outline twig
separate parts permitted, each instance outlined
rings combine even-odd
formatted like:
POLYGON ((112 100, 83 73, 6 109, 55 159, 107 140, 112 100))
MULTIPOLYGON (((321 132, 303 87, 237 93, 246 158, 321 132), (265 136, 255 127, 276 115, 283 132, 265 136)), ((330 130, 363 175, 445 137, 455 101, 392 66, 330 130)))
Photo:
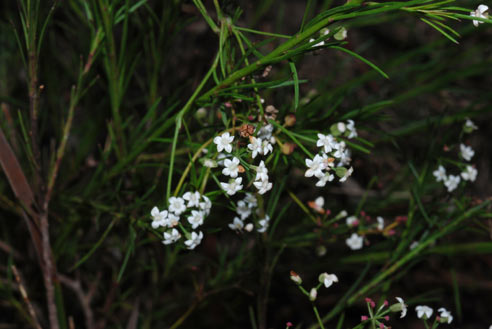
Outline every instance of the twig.
POLYGON ((91 301, 93 294, 91 290, 87 293, 84 292, 80 283, 80 281, 74 280, 62 274, 59 274, 58 277, 61 283, 65 285, 74 291, 81 304, 85 319, 86 329, 94 329, 95 327, 94 319, 92 310, 90 306, 91 301))
POLYGON ((140 300, 138 296, 137 299, 134 304, 132 312, 126 328, 127 329, 136 329, 137 327, 138 322, 139 310, 140 300))
POLYGON ((50 318, 50 325, 52 329, 59 329, 58 316, 58 312, 55 300, 55 293, 54 288, 53 279, 56 275, 56 268, 52 256, 49 233, 49 226, 47 213, 45 210, 40 216, 40 225, 42 249, 42 257, 44 264, 43 272, 43 276, 46 292, 49 320, 50 318))
MULTIPOLYGON (((104 304, 102 313, 106 315, 108 314, 110 309, 112 305, 116 290, 119 286, 117 282, 113 282, 110 290, 107 296, 104 304)), ((96 329, 102 329, 106 327, 106 318, 104 317, 96 324, 96 329)))
POLYGON ((14 259, 21 259, 22 257, 22 255, 6 243, 2 241, 0 241, 0 249, 4 251, 8 254, 12 255, 14 259))
POLYGON ((12 265, 11 268, 19 288, 19 290, 23 299, 26 304, 27 308, 32 320, 32 324, 34 328, 38 329, 42 329, 41 325, 40 325, 33 307, 30 301, 23 283, 19 273, 15 265, 12 265))

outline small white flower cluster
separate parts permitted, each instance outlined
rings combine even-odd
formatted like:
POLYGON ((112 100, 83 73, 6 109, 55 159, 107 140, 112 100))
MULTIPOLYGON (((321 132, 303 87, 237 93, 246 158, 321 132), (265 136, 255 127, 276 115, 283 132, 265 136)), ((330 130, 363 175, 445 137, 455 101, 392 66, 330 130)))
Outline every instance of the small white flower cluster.
MULTIPOLYGON (((224 167, 221 173, 231 178, 228 182, 220 182, 221 188, 229 195, 234 195, 243 188, 243 177, 238 177, 240 173, 245 171, 244 167, 240 165, 240 159, 234 155, 230 160, 228 154, 219 153, 218 159, 223 160, 217 163, 224 167)), ((250 142, 246 147, 251 151, 251 155, 253 159, 258 155, 266 155, 273 152, 272 139, 273 125, 268 125, 261 128, 258 132, 257 137, 250 136, 250 142)), ((263 194, 267 192, 272 188, 273 184, 269 182, 268 171, 263 160, 261 160, 258 166, 250 166, 256 170, 256 176, 253 185, 258 189, 258 193, 263 194)), ((234 137, 228 132, 214 138, 213 140, 217 147, 217 151, 231 153, 233 149, 232 144, 234 137)), ((215 167, 215 163, 210 160, 205 160, 204 165, 211 168, 215 167)))
MULTIPOLYGON (((244 230, 244 231, 251 232, 254 227, 254 223, 245 223, 245 220, 250 217, 253 212, 254 211, 259 218, 261 215, 260 211, 257 207, 258 204, 255 195, 247 192, 244 199, 237 202, 236 211, 238 216, 234 217, 233 222, 228 225, 230 229, 240 232, 244 230)), ((258 221, 257 231, 261 233, 265 232, 269 226, 270 218, 268 215, 266 215, 258 221)))
POLYGON ((346 239, 346 243, 349 248, 353 250, 357 250, 362 249, 363 243, 364 238, 356 233, 352 233, 350 237, 346 239))
POLYGON ((320 274, 318 278, 319 284, 317 287, 314 287, 307 293, 305 289, 301 286, 302 282, 302 278, 295 272, 294 271, 290 271, 290 276, 291 280, 295 282, 299 287, 303 293, 307 294, 311 302, 313 302, 316 300, 317 296, 318 289, 323 285, 327 288, 338 282, 338 277, 334 274, 329 274, 326 272, 320 274))
MULTIPOLYGON (((425 320, 430 319, 433 313, 433 309, 425 305, 418 305, 420 306, 416 306, 415 310, 417 313, 417 317, 425 320)), ((442 307, 438 309, 439 315, 439 322, 442 323, 446 323, 450 324, 452 322, 453 318, 453 317, 449 311, 442 307)))
MULTIPOLYGON (((352 250, 358 250, 362 249, 364 241, 364 237, 354 232, 350 236, 350 237, 345 240, 347 246, 352 250)), ((359 225, 360 221, 358 217, 354 215, 350 216, 345 218, 346 225, 350 228, 354 228, 359 225)), ((381 232, 384 230, 385 224, 384 218, 380 216, 376 216, 376 223, 371 225, 375 229, 381 232)), ((346 211, 344 210, 338 214, 337 218, 342 218, 348 215, 346 211)), ((364 218, 365 214, 361 212, 361 216, 364 218)), ((369 215, 365 217, 370 218, 369 215)))
MULTIPOLYGON (((234 195, 243 188, 243 177, 239 177, 239 174, 249 169, 255 170, 255 177, 252 183, 256 188, 258 194, 264 194, 272 189, 273 185, 269 180, 268 169, 265 164, 264 160, 260 160, 258 165, 249 164, 242 167, 240 158, 227 154, 221 153, 217 156, 220 160, 217 164, 223 166, 222 173, 231 178, 228 182, 220 182, 221 188, 229 195, 234 195)), ((255 228, 253 223, 245 223, 245 220, 254 212, 259 217, 257 231, 261 233, 265 232, 269 225, 270 219, 268 215, 262 216, 260 209, 256 209, 257 205, 257 198, 251 193, 246 193, 245 198, 237 202, 236 211, 238 216, 234 217, 233 222, 228 225, 230 229, 237 231, 245 231, 250 232, 255 228)), ((249 136, 249 142, 247 147, 253 160, 259 155, 265 156, 273 152, 273 146, 275 139, 272 135, 274 129, 272 125, 268 124, 258 129, 256 136, 249 136)), ((217 152, 225 151, 230 154, 233 150, 232 144, 234 137, 227 132, 214 138, 214 142, 217 146, 217 152)), ((209 167, 214 167, 213 164, 209 167)))
POLYGON ((315 186, 323 187, 329 182, 333 181, 335 177, 332 172, 338 176, 340 182, 344 182, 353 172, 353 167, 347 168, 343 167, 349 165, 351 161, 350 154, 350 150, 346 148, 345 141, 338 141, 336 136, 343 136, 349 139, 357 137, 357 133, 353 120, 348 120, 346 124, 342 122, 336 124, 331 127, 332 134, 325 135, 320 133, 317 134, 318 138, 316 145, 321 148, 320 153, 315 155, 314 159, 305 159, 305 163, 308 168, 305 173, 305 177, 315 177, 319 179, 315 186), (334 162, 338 159, 338 163, 334 162))
MULTIPOLYGON (((449 192, 451 192, 457 188, 461 180, 474 182, 478 173, 477 169, 472 165, 466 165, 465 169, 458 175, 446 175, 446 169, 441 165, 439 165, 438 169, 432 172, 438 182, 441 181, 443 182, 449 192)), ((470 162, 475 153, 473 149, 469 146, 463 145, 465 144, 460 144, 460 155, 463 160, 470 162)), ((477 127, 471 120, 467 119, 463 127, 463 131, 466 133, 470 133, 474 130, 478 129, 477 127)))
POLYGON ((207 196, 201 194, 197 191, 194 192, 187 192, 181 197, 170 197, 168 201, 169 206, 167 210, 159 210, 156 206, 151 210, 152 226, 155 230, 161 227, 167 230, 163 234, 163 243, 166 245, 172 244, 178 241, 182 235, 175 227, 179 227, 188 240, 184 242, 188 249, 193 249, 200 244, 203 237, 202 231, 198 233, 194 232, 188 233, 182 224, 180 216, 188 212, 186 219, 193 231, 203 224, 205 217, 209 215, 212 204, 210 200, 207 196))

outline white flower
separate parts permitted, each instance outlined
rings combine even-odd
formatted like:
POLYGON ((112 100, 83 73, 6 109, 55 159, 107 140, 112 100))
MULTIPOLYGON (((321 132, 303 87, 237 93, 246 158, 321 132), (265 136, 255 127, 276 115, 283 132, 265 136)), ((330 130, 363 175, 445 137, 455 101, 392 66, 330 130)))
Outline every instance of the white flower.
POLYGON ((224 163, 224 167, 222 171, 223 174, 229 176, 233 178, 235 178, 238 176, 239 166, 240 161, 239 160, 237 157, 233 157, 233 159, 231 160, 229 159, 225 159, 224 163))
POLYGON ((317 135, 318 137, 317 144, 315 144, 319 147, 323 147, 324 152, 327 153, 332 151, 338 143, 337 142, 333 136, 329 134, 325 135, 318 133, 317 135))
POLYGON ((185 241, 185 245, 186 245, 188 249, 192 250, 193 249, 200 244, 203 237, 203 233, 201 231, 197 234, 196 232, 192 232, 191 235, 190 239, 185 241))
POLYGON ((246 202, 249 208, 253 208, 257 206, 257 199, 255 195, 251 193, 246 193, 244 200, 244 202, 246 202))
POLYGON ((199 207, 200 199, 201 196, 199 192, 197 191, 193 192, 195 193, 190 192, 186 192, 183 196, 183 199, 187 201, 188 201, 187 207, 199 207))
POLYGON ((273 148, 272 144, 270 144, 267 140, 263 140, 265 141, 262 141, 262 154, 267 156, 268 152, 273 152, 273 148))
POLYGON ((336 150, 333 154, 334 157, 337 158, 341 158, 345 156, 344 154, 346 146, 345 142, 342 141, 336 144, 335 143, 334 149, 336 150))
POLYGON ((453 317, 449 311, 448 311, 444 308, 440 308, 439 307, 438 312, 440 312, 440 318, 447 322, 449 325, 452 322, 453 318, 453 317))
POLYGON ((346 149, 342 151, 339 158, 338 157, 339 161, 338 166, 340 166, 349 165, 351 161, 350 155, 351 153, 349 149, 346 149))
MULTIPOLYGON (((487 9, 488 11, 488 6, 482 4, 478 6, 478 7, 475 11, 471 12, 470 11, 470 16, 475 17, 486 19, 488 18, 488 14, 486 14, 487 9)), ((473 25, 477 28, 479 24, 483 23, 482 21, 474 20, 473 21, 473 25)))
POLYGON ((216 168, 218 164, 217 163, 215 160, 211 159, 207 159, 209 158, 203 160, 203 166, 207 167, 208 168, 216 168))
POLYGON ((239 178, 232 179, 227 183, 222 182, 220 183, 223 190, 224 189, 228 195, 233 195, 237 192, 243 188, 242 181, 242 177, 237 177, 239 178))
POLYGON ((316 198, 314 202, 314 210, 319 211, 323 211, 323 209, 325 201, 323 197, 321 196, 320 196, 316 198))
POLYGON ((461 155, 466 161, 470 161, 474 154, 474 152, 472 148, 468 146, 463 145, 465 144, 460 144, 460 149, 461 155))
POLYGON ((326 272, 325 272, 319 275, 319 282, 323 283, 327 289, 328 288, 335 282, 338 282, 338 279, 336 275, 334 274, 329 274, 326 272))
POLYGON ((257 173, 256 176, 255 180, 268 180, 268 170, 265 165, 263 160, 262 160, 259 165, 255 168, 257 173))
POLYGON ((353 234, 349 237, 351 238, 346 239, 346 243, 349 248, 353 250, 357 250, 362 248, 363 244, 363 237, 355 233, 351 233, 353 234))
POLYGON ((180 219, 179 216, 176 215, 172 213, 169 213, 168 215, 167 222, 167 226, 169 227, 173 227, 177 226, 180 219))
POLYGON ((240 200, 237 204, 236 212, 241 218, 241 220, 243 220, 249 217, 252 211, 251 209, 245 201, 240 200))
POLYGON ((316 184, 317 187, 324 187, 328 181, 329 182, 330 182, 334 180, 334 175, 329 173, 325 173, 322 177, 320 177, 318 182, 316 184))
POLYGON ((260 227, 256 230, 260 233, 263 233, 268 229, 270 218, 268 215, 265 215, 265 218, 260 220, 258 223, 260 227))
POLYGON ((164 227, 166 226, 167 222, 168 211, 164 210, 165 211, 159 211, 158 207, 153 207, 151 211, 152 222, 151 224, 154 229, 156 229, 161 226, 164 227))
POLYGON ((240 219, 237 217, 236 216, 233 220, 233 223, 228 224, 228 225, 231 230, 242 231, 242 230, 244 226, 244 222, 240 219))
POLYGON ((402 318, 406 316, 407 310, 407 305, 405 304, 403 299, 399 297, 395 297, 399 303, 398 305, 397 303, 397 307, 400 308, 401 312, 401 314, 400 318, 402 318))
POLYGON ((224 150, 229 153, 233 152, 232 151, 232 146, 231 144, 234 139, 234 136, 230 136, 229 132, 227 132, 219 136, 216 136, 213 141, 217 146, 217 151, 220 152, 224 150))
POLYGON ((231 156, 230 154, 224 153, 219 153, 217 157, 217 164, 221 166, 224 166, 224 159, 225 159, 231 156))
POLYGON ((317 296, 317 290, 316 288, 312 288, 310 291, 309 296, 310 301, 312 301, 312 302, 316 300, 317 296))
POLYGON ((187 208, 183 199, 184 198, 176 197, 170 197, 168 201, 169 203, 169 211, 179 216, 179 215, 185 211, 186 211, 187 208))
POLYGON ((377 222, 377 229, 381 231, 384 229, 384 219, 380 216, 379 216, 376 218, 377 222))
POLYGON ((166 245, 171 244, 179 240, 181 236, 181 235, 176 229, 172 229, 170 233, 165 231, 163 235, 164 239, 162 242, 162 243, 166 245))
POLYGON ((323 159, 320 155, 316 155, 313 160, 309 159, 305 159, 306 166, 309 168, 305 173, 306 178, 307 177, 311 177, 313 176, 320 177, 324 176, 324 174, 322 170, 324 169, 323 159))
POLYGON ((258 137, 265 140, 270 140, 271 136, 272 138, 272 133, 274 129, 273 125, 269 124, 260 128, 260 129, 258 132, 257 137, 258 137))
POLYGON ((477 130, 478 128, 474 123, 474 122, 469 119, 467 119, 464 125, 464 127, 467 133, 468 132, 472 132, 473 130, 477 130))
POLYGON ((420 305, 415 308, 415 309, 417 313, 417 317, 420 318, 428 319, 432 316, 433 312, 433 309, 427 306, 423 305, 424 306, 420 305))
POLYGON ((463 180, 475 181, 477 175, 477 171, 474 167, 470 166, 467 166, 465 170, 461 174, 461 178, 462 176, 463 180))
POLYGON ((346 126, 347 130, 349 131, 349 135, 346 137, 349 139, 351 139, 358 136, 355 126, 354 122, 355 121, 351 120, 346 121, 348 122, 346 126))
POLYGON ((250 142, 247 146, 248 149, 252 151, 252 158, 254 159, 257 155, 258 154, 262 154, 263 151, 262 146, 262 139, 251 136, 250 138, 250 142))
POLYGON ((270 190, 272 188, 273 184, 267 180, 259 180, 261 181, 256 181, 253 183, 255 187, 259 190, 258 192, 259 194, 263 194, 270 190))
POLYGON ((210 210, 212 206, 212 204, 210 200, 207 196, 203 195, 202 196, 202 197, 204 201, 199 203, 199 207, 203 212, 204 210, 204 214, 207 215, 210 213, 210 210))
POLYGON ((344 182, 346 181, 348 177, 350 177, 353 172, 353 167, 350 167, 346 172, 343 177, 339 179, 340 182, 344 182))
POLYGON ((356 216, 350 216, 346 218, 346 224, 349 226, 351 226, 358 222, 358 220, 356 216))
POLYGON ((446 179, 446 172, 445 168, 441 165, 440 165, 437 170, 434 171, 433 174, 436 178, 436 181, 445 181, 446 179))
POLYGON ((415 249, 419 244, 419 243, 418 241, 414 241, 410 244, 409 249, 411 250, 415 249))
POLYGON ((451 175, 447 177, 447 178, 444 182, 444 183, 447 188, 448 192, 453 192, 451 191, 455 190, 460 182, 460 177, 458 176, 451 175))
POLYGON ((204 213, 201 211, 192 210, 192 214, 191 215, 187 217, 188 222, 191 224, 193 229, 195 229, 199 226, 203 224, 204 218, 204 213))

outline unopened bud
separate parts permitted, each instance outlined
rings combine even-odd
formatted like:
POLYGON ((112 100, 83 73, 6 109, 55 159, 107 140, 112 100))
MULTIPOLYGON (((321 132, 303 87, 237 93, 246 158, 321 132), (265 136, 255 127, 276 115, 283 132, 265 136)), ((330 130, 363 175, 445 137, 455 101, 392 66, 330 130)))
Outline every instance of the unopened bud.
POLYGON ((315 301, 317 297, 317 290, 316 288, 312 288, 309 294, 309 297, 310 301, 315 301))
POLYGON ((327 251, 326 247, 322 245, 321 245, 316 248, 316 252, 317 256, 321 257, 325 255, 327 251))
POLYGON ((335 39, 339 41, 343 40, 347 38, 347 32, 346 28, 342 27, 334 36, 335 39))
POLYGON ((245 231, 250 232, 253 230, 254 226, 252 223, 248 223, 244 228, 245 231))
POLYGON ((287 127, 291 127, 295 125, 296 121, 296 116, 293 114, 289 114, 284 117, 285 126, 287 127))
POLYGON ((288 142, 287 142, 283 144, 282 145, 281 149, 282 153, 287 155, 292 154, 295 148, 296 144, 288 142))
POLYGON ((296 284, 300 285, 302 283, 302 279, 301 278, 296 272, 292 271, 290 271, 290 276, 291 280, 295 282, 296 284))

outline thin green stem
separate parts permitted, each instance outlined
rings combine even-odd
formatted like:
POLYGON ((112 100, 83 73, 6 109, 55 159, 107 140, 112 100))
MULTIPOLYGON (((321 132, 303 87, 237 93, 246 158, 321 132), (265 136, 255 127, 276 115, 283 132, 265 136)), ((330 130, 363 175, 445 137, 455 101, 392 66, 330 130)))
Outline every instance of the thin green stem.
POLYGON ((313 303, 313 310, 315 314, 316 318, 321 329, 325 329, 323 322, 315 305, 313 303))
MULTIPOLYGON (((166 193, 166 199, 168 199, 171 195, 172 178, 174 166, 175 159, 175 155, 176 147, 182 120, 187 111, 190 109, 198 95, 201 91, 209 79, 212 74, 215 70, 217 66, 219 58, 219 54, 217 54, 213 63, 211 67, 194 92, 187 102, 177 115, 175 120, 176 124, 175 132, 172 147, 171 154, 168 177, 166 193)), ((183 175, 175 191, 176 196, 180 188, 183 183, 185 174, 189 171, 188 166, 183 175)), ((198 150, 201 152, 207 145, 203 146, 198 150)), ((199 155, 198 151, 194 157, 195 161, 199 155)), ((213 139, 208 142, 209 144, 213 139)))

